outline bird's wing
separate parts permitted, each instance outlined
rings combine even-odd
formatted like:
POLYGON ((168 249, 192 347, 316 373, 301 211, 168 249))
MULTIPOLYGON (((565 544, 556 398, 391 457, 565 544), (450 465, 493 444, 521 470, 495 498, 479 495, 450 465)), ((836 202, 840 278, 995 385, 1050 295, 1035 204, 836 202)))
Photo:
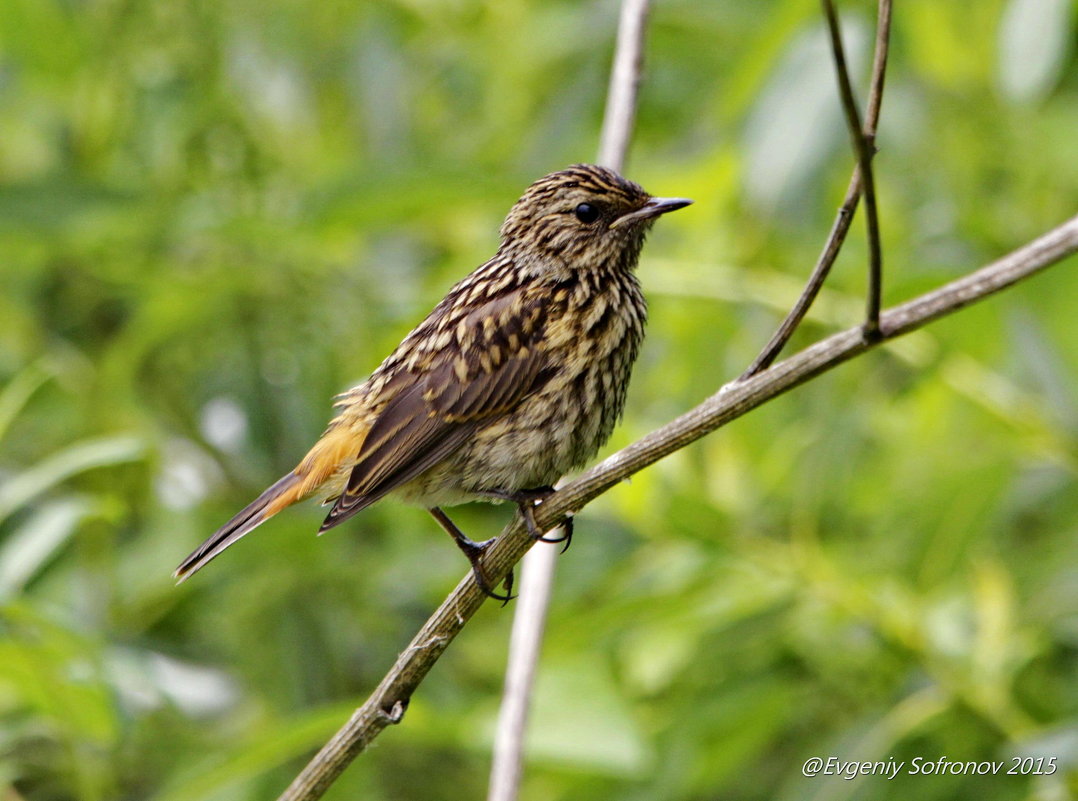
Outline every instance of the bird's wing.
POLYGON ((337 499, 320 530, 331 528, 448 457, 488 418, 510 411, 551 377, 541 337, 552 306, 549 295, 518 289, 491 299, 446 329, 452 336, 438 351, 432 351, 412 369, 405 368, 389 382, 402 386, 381 411, 367 433, 345 490, 337 499))

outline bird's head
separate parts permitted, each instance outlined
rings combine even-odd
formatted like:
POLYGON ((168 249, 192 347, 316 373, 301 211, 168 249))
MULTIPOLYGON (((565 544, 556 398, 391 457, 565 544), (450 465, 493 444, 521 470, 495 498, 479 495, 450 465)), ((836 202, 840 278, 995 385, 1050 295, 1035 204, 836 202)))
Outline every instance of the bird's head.
POLYGON ((622 177, 610 169, 593 165, 578 164, 543 177, 530 186, 510 211, 501 229, 502 242, 501 251, 517 260, 560 269, 600 269, 606 267, 634 268, 647 231, 659 215, 690 205, 689 199, 652 197, 639 185, 622 177))

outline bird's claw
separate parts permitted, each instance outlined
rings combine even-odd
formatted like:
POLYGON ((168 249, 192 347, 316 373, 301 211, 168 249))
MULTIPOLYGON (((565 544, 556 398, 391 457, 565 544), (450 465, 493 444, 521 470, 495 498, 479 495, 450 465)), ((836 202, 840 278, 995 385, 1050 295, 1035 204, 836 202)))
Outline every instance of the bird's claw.
POLYGON ((512 589, 514 581, 514 575, 512 569, 506 576, 504 580, 504 586, 507 592, 503 595, 499 594, 492 589, 485 577, 478 563, 473 563, 472 568, 473 576, 479 589, 488 597, 495 600, 500 601, 503 607, 518 596, 512 594, 512 589))
POLYGON ((555 544, 564 542, 565 543, 561 550, 561 554, 566 552, 571 544, 574 531, 574 518, 572 514, 567 514, 564 519, 561 525, 563 532, 562 536, 554 537, 550 537, 543 535, 536 537, 538 541, 555 544))
POLYGON ((514 580, 512 569, 508 574, 503 582, 506 589, 506 595, 501 595, 494 591, 484 574, 481 563, 482 556, 489 547, 494 544, 496 537, 479 543, 469 540, 457 543, 471 564, 473 576, 478 587, 485 595, 495 600, 501 601, 503 606, 516 597, 511 593, 514 580))
POLYGON ((498 489, 480 493, 487 496, 516 503, 524 519, 527 530, 534 540, 549 543, 565 543, 561 552, 565 552, 571 543, 573 532, 573 514, 567 514, 561 524, 564 532, 560 537, 548 537, 539 528, 534 517, 534 509, 536 505, 542 503, 555 493, 555 489, 549 485, 541 487, 512 491, 498 489))
POLYGON ((494 544, 496 537, 480 542, 475 542, 462 533, 458 528, 439 507, 431 507, 428 511, 451 536, 458 547, 470 562, 472 569, 473 576, 479 589, 488 597, 502 602, 503 606, 517 596, 512 595, 513 573, 511 569, 504 580, 506 595, 497 594, 487 580, 483 572, 481 562, 482 556, 490 546, 494 544))

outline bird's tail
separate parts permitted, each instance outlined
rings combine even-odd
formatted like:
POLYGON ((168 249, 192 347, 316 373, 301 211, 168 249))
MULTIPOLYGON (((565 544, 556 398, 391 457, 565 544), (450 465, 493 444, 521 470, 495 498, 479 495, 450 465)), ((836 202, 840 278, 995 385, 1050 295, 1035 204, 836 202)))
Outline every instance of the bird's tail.
POLYGON ((206 540, 179 565, 173 575, 180 583, 188 578, 231 545, 287 506, 302 498, 305 494, 305 483, 297 472, 290 472, 267 489, 254 501, 242 510, 206 540))

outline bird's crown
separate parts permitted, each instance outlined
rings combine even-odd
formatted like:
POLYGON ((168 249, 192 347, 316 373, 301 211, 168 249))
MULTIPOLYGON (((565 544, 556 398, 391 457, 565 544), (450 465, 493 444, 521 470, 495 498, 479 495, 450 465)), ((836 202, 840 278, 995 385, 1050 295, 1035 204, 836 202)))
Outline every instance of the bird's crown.
POLYGON ((610 169, 595 165, 578 164, 543 177, 529 187, 509 212, 501 229, 503 252, 510 252, 519 257, 544 259, 572 269, 595 267, 617 261, 632 269, 646 232, 655 217, 663 213, 690 204, 688 200, 653 198, 642 187, 610 169))

